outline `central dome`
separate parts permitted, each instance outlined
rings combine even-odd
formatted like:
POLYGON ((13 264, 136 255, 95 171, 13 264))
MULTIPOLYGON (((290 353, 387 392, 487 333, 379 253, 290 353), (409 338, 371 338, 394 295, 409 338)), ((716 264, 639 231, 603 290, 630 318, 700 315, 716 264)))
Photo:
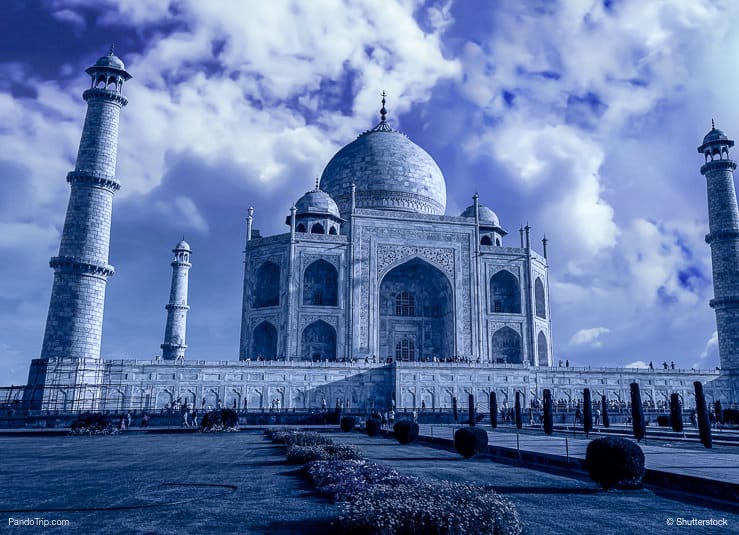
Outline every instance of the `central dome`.
POLYGON ((406 135, 391 129, 384 120, 373 129, 362 134, 355 140, 341 149, 328 163, 320 179, 320 188, 335 200, 342 214, 346 214, 351 208, 351 184, 356 184, 356 207, 372 209, 414 212, 443 215, 446 207, 446 190, 444 177, 439 167, 428 153, 408 139, 406 135))

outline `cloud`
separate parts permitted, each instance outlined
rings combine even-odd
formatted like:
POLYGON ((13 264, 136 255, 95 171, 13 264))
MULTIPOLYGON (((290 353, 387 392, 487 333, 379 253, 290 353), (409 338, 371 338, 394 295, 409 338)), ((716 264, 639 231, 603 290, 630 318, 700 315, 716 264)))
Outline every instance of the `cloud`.
POLYGON ((569 346, 588 346, 594 348, 598 348, 602 347, 602 343, 599 339, 601 335, 610 332, 610 329, 603 327, 595 327, 593 328, 582 329, 572 336, 569 342, 569 346))
POLYGON ((648 369, 649 365, 643 361, 639 360, 632 362, 625 365, 624 367, 627 368, 648 369))
POLYGON ((713 331, 710 338, 707 341, 703 350, 699 356, 699 360, 703 360, 710 356, 716 356, 718 353, 718 335, 717 331, 713 331))

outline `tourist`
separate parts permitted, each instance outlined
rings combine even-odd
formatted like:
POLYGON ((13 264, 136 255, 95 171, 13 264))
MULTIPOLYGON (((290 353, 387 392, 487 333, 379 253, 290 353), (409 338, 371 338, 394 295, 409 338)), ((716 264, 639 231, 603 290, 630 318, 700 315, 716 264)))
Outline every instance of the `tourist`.
POLYGON ((142 416, 141 427, 148 427, 149 417, 149 416, 145 411, 142 416))
POLYGON ((568 359, 566 359, 566 366, 568 369, 570 364, 568 359))
POLYGON ((580 423, 582 422, 582 412, 579 406, 577 407, 575 414, 575 422, 579 424, 580 423))
POLYGON ((122 431, 126 431, 127 429, 126 419, 125 416, 122 416, 120 422, 120 430, 122 431))
POLYGON ((594 414, 595 418, 594 419, 594 423, 596 426, 599 425, 601 413, 600 409, 596 409, 595 413, 594 414))
POLYGON ((417 423, 418 418, 418 414, 416 410, 414 409, 412 413, 412 419, 413 423, 417 423))
POLYGON ((189 414, 187 410, 183 410, 182 415, 183 413, 183 426, 185 427, 189 427, 189 422, 188 420, 189 414))
POLYGON ((649 363, 649 368, 652 372, 654 369, 653 363, 651 360, 649 363))
POLYGON ((192 423, 193 427, 198 427, 198 416, 197 409, 193 409, 192 416, 192 423))
POLYGON ((322 398, 321 405, 322 410, 326 411, 327 406, 325 398, 322 398))
POLYGON ((126 416, 127 422, 127 427, 130 428, 132 424, 132 417, 130 412, 128 412, 126 416))
POLYGON ((421 407, 421 411, 424 412, 425 412, 426 407, 425 402, 426 401, 422 400, 421 407))
POLYGON ((386 411, 385 410, 382 414, 381 425, 382 429, 386 429, 386 428, 388 421, 388 412, 386 411))
POLYGON ((675 370, 673 369, 675 369, 675 364, 673 360, 671 363, 671 369, 675 370))
POLYGON ((392 429, 394 424, 395 414, 394 410, 390 410, 388 414, 388 424, 391 429, 392 429))

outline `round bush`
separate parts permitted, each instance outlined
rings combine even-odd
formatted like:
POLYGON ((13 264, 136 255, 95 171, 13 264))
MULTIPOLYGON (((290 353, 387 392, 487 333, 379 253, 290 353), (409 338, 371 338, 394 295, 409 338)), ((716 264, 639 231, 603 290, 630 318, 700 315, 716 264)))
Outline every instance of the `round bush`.
POLYGON ((396 439, 402 444, 408 444, 414 441, 418 438, 419 430, 418 424, 408 420, 401 420, 396 423, 393 428, 396 439))
POLYGON ((658 415, 657 418, 657 422, 660 427, 668 427, 670 424, 669 416, 665 415, 658 415))
POLYGON ((461 454, 466 459, 480 453, 486 453, 488 445, 488 437, 487 432, 480 428, 475 427, 459 428, 454 435, 454 446, 457 452, 461 454))
POLYGON ((642 450, 639 445, 629 440, 618 437, 606 437, 591 441, 586 448, 585 467, 591 479, 597 483, 605 490, 614 487, 621 488, 640 488, 645 472, 645 458, 642 450))
POLYGON ((368 436, 372 437, 380 435, 381 425, 381 421, 375 418, 368 418, 366 422, 366 429, 368 436))
POLYGON ((217 409, 204 414, 201 419, 200 426, 201 431, 215 431, 238 430, 238 416, 235 410, 229 409, 217 409))
POLYGON ((345 432, 351 432, 356 425, 356 419, 353 417, 347 416, 342 418, 340 424, 341 430, 345 432))

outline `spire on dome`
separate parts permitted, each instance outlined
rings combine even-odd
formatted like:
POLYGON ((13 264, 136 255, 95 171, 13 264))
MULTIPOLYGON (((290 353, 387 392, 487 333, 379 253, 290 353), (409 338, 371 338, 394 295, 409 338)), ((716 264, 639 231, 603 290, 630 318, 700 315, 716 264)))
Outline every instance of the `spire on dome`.
POLYGON ((382 105, 380 111, 380 116, 381 120, 379 124, 372 129, 371 132, 377 131, 390 132, 394 131, 387 122, 387 110, 385 107, 387 94, 383 89, 382 94, 382 99, 381 101, 382 105))
POLYGON ((115 43, 113 42, 111 42, 110 50, 108 55, 113 56, 111 55, 115 55, 115 51, 114 46, 115 48, 115 43))
POLYGON ((382 101, 381 99, 382 106, 380 110, 381 120, 381 122, 386 122, 386 117, 387 111, 385 107, 386 101, 385 96, 386 98, 386 93, 383 89, 382 94, 382 101))
POLYGON ((319 191, 320 188, 319 185, 320 178, 319 177, 315 177, 315 191, 319 191))

